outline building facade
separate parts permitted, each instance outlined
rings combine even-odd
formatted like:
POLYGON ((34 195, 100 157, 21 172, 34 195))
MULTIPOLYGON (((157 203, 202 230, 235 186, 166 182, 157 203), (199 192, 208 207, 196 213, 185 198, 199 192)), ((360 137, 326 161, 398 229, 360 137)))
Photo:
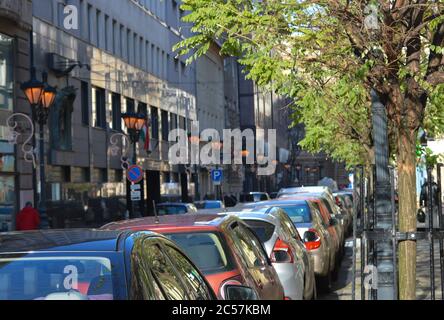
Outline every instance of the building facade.
POLYGON ((131 148, 116 138, 120 150, 116 155, 110 152, 111 136, 126 131, 120 114, 127 112, 138 112, 146 115, 150 131, 149 149, 145 150, 140 142, 137 148, 137 164, 144 169, 144 179, 141 185, 142 200, 138 201, 135 210, 139 215, 153 214, 153 202, 175 199, 188 200, 193 188, 189 173, 184 166, 173 166, 168 163, 169 131, 178 127, 189 130, 191 122, 197 120, 195 65, 185 66, 185 57, 177 57, 171 48, 185 36, 188 29, 180 21, 183 12, 179 8, 180 2, 173 0, 160 1, 52 0, 41 0, 33 4, 34 55, 37 71, 49 70, 49 84, 58 87, 58 95, 49 117, 46 135, 48 213, 60 227, 75 226, 76 219, 82 224, 99 225, 106 221, 123 218, 130 191, 121 162, 121 156, 131 157, 131 148), (74 6, 78 11, 78 28, 66 28, 67 6, 74 6), (68 203, 73 212, 64 214, 75 218, 58 217, 59 208, 67 207, 68 203))
POLYGON ((32 201, 34 196, 32 163, 25 161, 22 148, 23 144, 30 136, 30 123, 22 116, 17 116, 11 119, 10 125, 17 121, 17 129, 21 134, 17 138, 17 145, 9 143, 12 134, 7 122, 13 113, 19 113, 30 114, 30 107, 20 89, 20 84, 30 78, 29 65, 29 42, 32 23, 32 2, 28 0, 2 0, 0 4, 0 232, 15 229, 15 215, 24 205, 28 201, 32 201))

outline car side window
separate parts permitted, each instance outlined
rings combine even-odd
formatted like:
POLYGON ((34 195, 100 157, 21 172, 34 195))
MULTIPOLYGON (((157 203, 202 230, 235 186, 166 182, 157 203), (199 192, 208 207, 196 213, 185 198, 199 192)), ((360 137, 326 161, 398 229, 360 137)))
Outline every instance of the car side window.
POLYGON ((147 249, 143 244, 142 240, 135 242, 134 246, 131 253, 131 267, 130 300, 165 300, 165 297, 159 288, 152 275, 149 267, 146 255, 147 249))
POLYGON ((207 284, 204 279, 199 272, 186 257, 175 248, 169 245, 164 245, 165 249, 175 266, 182 280, 188 288, 188 294, 190 295, 190 299, 195 300, 212 300, 213 296, 207 284))
POLYGON ((244 258, 249 268, 262 267, 266 265, 268 260, 266 256, 265 252, 258 239, 249 229, 237 223, 232 228, 235 239, 234 243, 240 252, 242 257, 244 258))
POLYGON ((295 226, 292 222, 291 220, 286 213, 282 212, 279 216, 281 223, 281 225, 282 229, 292 237, 298 240, 301 240, 301 238, 295 226))
POLYGON ((188 300, 187 292, 180 280, 179 276, 168 258, 162 250, 159 243, 150 241, 150 242, 145 251, 149 266, 149 268, 157 282, 158 287, 160 288, 168 300, 188 300))

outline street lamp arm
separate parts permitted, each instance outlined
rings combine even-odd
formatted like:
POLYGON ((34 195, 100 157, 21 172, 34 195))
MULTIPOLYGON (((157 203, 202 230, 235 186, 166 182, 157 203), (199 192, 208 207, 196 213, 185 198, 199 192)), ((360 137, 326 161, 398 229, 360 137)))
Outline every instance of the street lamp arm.
POLYGON ((122 133, 114 133, 110 138, 110 145, 111 143, 110 149, 109 147, 112 156, 117 156, 120 149, 121 151, 122 149, 121 156, 121 163, 122 169, 124 169, 128 168, 129 164, 128 160, 129 152, 130 140, 128 136, 122 133), (122 147, 121 149, 118 145, 118 138, 121 138, 122 142, 122 147))
POLYGON ((22 143, 21 149, 24 155, 24 161, 32 163, 34 168, 36 168, 36 160, 34 152, 34 148, 32 144, 32 140, 34 135, 34 130, 35 130, 33 122, 31 118, 27 115, 23 113, 14 113, 7 118, 6 122, 9 132, 7 138, 8 142, 12 145, 16 145, 18 138, 21 134, 17 129, 18 125, 17 121, 12 120, 15 117, 23 117, 29 123, 31 130, 28 138, 22 143))

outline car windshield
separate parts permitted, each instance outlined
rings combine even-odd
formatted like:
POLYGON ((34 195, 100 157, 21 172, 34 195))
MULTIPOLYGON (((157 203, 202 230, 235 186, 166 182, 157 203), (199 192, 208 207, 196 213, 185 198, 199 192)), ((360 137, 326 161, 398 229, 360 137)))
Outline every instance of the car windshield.
POLYGON ((311 212, 310 211, 307 205, 295 205, 293 206, 282 206, 281 208, 285 211, 292 221, 294 223, 308 223, 312 222, 311 212))
POLYGON ((114 288, 111 273, 111 262, 108 258, 102 257, 83 257, 79 256, 73 257, 68 256, 50 257, 27 257, 9 258, 0 258, 0 300, 114 300, 114 288))
POLYGON ((197 233, 192 233, 170 234, 166 236, 177 243, 205 275, 230 271, 234 269, 232 260, 229 254, 224 241, 222 239, 217 233, 207 232, 201 232, 197 233))
POLYGON ((163 206, 158 206, 157 209, 159 215, 169 215, 182 214, 187 213, 186 207, 182 205, 161 205, 163 206))

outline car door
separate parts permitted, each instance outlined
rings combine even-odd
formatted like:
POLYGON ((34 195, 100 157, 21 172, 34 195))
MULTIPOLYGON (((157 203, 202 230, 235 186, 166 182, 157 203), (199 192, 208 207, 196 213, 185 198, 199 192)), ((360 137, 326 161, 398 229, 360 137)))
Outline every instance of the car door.
POLYGON ((278 300, 283 299, 284 295, 283 289, 279 281, 278 276, 266 254, 266 253, 259 240, 247 227, 240 223, 236 222, 231 227, 231 232, 235 247, 247 266, 249 271, 255 282, 258 292, 260 298, 266 300, 278 300))
POLYGON ((302 265, 298 270, 298 275, 303 284, 305 273, 305 269, 308 268, 310 263, 308 255, 306 252, 305 247, 299 233, 289 217, 284 211, 280 210, 279 212, 275 212, 280 221, 282 232, 285 238, 281 239, 291 244, 295 250, 294 254, 296 260, 302 265))
POLYGON ((185 286, 189 296, 190 300, 215 300, 216 297, 212 290, 210 285, 207 282, 204 277, 193 264, 182 252, 166 240, 162 242, 162 247, 177 271, 177 273, 180 278, 185 286))

